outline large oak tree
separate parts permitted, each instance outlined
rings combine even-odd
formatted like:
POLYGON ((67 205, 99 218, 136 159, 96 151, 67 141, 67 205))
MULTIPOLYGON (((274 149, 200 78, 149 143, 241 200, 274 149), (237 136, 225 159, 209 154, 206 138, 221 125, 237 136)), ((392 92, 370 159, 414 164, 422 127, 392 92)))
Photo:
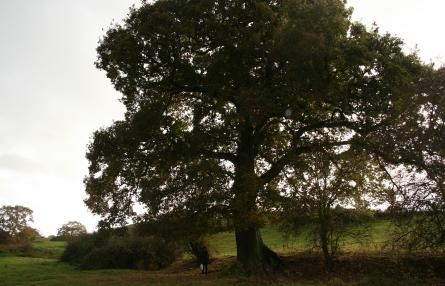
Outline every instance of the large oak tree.
POLYGON ((111 26, 99 43, 97 67, 105 71, 117 90, 121 92, 126 109, 125 119, 95 132, 87 154, 90 175, 85 179, 88 207, 95 213, 102 215, 104 225, 126 224, 127 219, 155 220, 167 216, 183 216, 201 222, 218 217, 229 218, 235 231, 238 259, 248 270, 262 269, 277 258, 263 243, 259 230, 262 205, 270 203, 271 189, 279 193, 279 183, 290 166, 297 168, 310 154, 324 150, 338 153, 355 149, 376 155, 381 136, 391 136, 394 129, 413 110, 412 103, 417 94, 415 85, 423 69, 415 54, 406 55, 402 50, 403 42, 387 34, 381 35, 376 27, 368 31, 362 24, 350 22, 350 12, 341 0, 160 0, 153 3, 143 2, 141 7, 131 9, 124 23, 111 26))

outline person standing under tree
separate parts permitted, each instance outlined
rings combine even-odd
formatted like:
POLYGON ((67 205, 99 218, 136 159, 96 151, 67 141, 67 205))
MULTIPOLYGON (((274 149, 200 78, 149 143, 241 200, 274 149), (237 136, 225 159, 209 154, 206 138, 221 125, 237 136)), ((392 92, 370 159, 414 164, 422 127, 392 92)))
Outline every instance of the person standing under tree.
POLYGON ((208 273, 209 255, 208 251, 205 245, 201 250, 200 253, 200 263, 202 266, 201 271, 202 269, 202 274, 206 274, 208 273))

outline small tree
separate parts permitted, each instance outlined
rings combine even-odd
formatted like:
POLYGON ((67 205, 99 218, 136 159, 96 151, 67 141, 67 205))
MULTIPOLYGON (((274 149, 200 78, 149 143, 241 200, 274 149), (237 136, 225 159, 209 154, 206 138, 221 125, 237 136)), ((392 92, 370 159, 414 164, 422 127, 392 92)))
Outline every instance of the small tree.
POLYGON ((86 227, 81 223, 77 221, 70 221, 58 229, 57 238, 63 240, 69 240, 78 237, 87 233, 86 227))
POLYGON ((353 165, 346 160, 345 153, 341 156, 326 152, 320 152, 309 158, 311 165, 302 172, 296 172, 295 169, 290 168, 285 182, 286 188, 284 211, 285 216, 284 225, 294 232, 298 232, 301 227, 311 227, 314 245, 322 249, 325 262, 325 268, 328 272, 332 270, 333 263, 345 239, 350 238, 360 243, 364 242, 368 236, 366 223, 370 218, 370 212, 367 207, 370 203, 370 199, 378 193, 380 179, 364 174, 364 169, 373 167, 363 161, 353 165), (342 205, 355 208, 344 208, 342 205), (370 193, 372 189, 372 197, 370 193))
POLYGON ((17 205, 15 206, 4 206, 0 208, 0 231, 5 239, 2 239, 2 241, 15 243, 29 240, 35 237, 38 233, 35 229, 31 228, 28 224, 33 222, 33 211, 26 207, 17 205))

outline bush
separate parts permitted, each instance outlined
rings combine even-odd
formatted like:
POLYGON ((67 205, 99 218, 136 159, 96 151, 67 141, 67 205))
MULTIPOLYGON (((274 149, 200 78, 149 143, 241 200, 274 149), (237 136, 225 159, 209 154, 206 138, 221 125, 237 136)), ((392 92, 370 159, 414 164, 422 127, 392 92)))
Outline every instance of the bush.
POLYGON ((96 248, 98 247, 95 234, 91 235, 85 235, 73 240, 67 244, 66 248, 61 257, 61 261, 66 262, 73 264, 80 265, 85 257, 96 248))
POLYGON ((24 244, 29 243, 34 240, 40 236, 39 232, 35 229, 30 227, 25 227, 19 232, 13 236, 9 233, 1 229, 0 230, 0 245, 11 244, 17 245, 18 244, 24 244))
POLYGON ((0 245, 0 252, 4 252, 15 255, 16 256, 28 257, 32 256, 33 248, 32 244, 29 242, 20 242, 22 243, 17 243, 11 244, 13 243, 8 244, 0 245))
POLYGON ((83 269, 99 269, 122 268, 132 268, 132 253, 124 246, 110 244, 100 248, 95 248, 84 257, 82 262, 80 266, 83 269))
POLYGON ((5 230, 0 229, 0 245, 7 244, 11 243, 11 238, 8 232, 4 231, 5 230))
POLYGON ((81 269, 109 269, 113 268, 136 269, 144 269, 157 270, 165 267, 172 263, 180 254, 179 247, 171 243, 168 243, 161 239, 154 237, 148 237, 126 236, 122 237, 116 236, 112 236, 105 240, 98 239, 97 235, 88 235, 69 243, 61 259, 63 261, 78 265, 81 269))

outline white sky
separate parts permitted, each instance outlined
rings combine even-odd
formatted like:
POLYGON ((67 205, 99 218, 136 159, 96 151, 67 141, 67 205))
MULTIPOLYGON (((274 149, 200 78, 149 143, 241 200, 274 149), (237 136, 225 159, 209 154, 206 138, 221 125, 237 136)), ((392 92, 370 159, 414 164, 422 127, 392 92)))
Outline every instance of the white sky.
MULTIPOLYGON (((128 8, 139 0, 0 0, 0 205, 24 205, 34 210, 34 226, 44 235, 56 234, 59 227, 71 220, 77 220, 86 225, 89 232, 95 229, 97 219, 91 215, 83 203, 85 196, 83 178, 87 173, 86 146, 92 133, 100 127, 110 125, 113 119, 122 118, 123 109, 118 100, 119 96, 103 73, 94 67, 98 39, 113 20, 120 20, 127 14, 128 8)), ((410 52, 417 45, 421 58, 426 62, 445 63, 445 40, 443 36, 445 3, 441 0, 348 0, 349 4, 355 8, 353 18, 369 25, 375 21, 381 28, 381 32, 387 31, 404 39, 410 52)))

